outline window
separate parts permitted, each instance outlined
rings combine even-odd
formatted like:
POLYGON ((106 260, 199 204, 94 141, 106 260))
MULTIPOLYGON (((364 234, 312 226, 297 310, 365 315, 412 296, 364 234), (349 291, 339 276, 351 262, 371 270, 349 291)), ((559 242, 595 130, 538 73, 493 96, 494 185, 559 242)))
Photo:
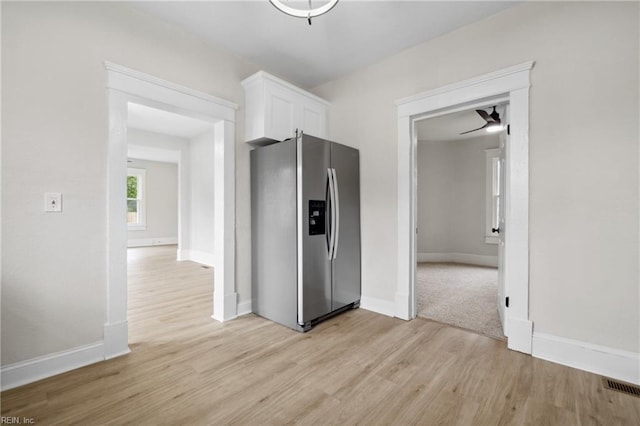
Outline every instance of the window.
POLYGON ((146 230, 145 200, 145 183, 146 171, 142 169, 127 168, 127 224, 129 230, 146 230))
POLYGON ((486 201, 485 242, 489 244, 498 244, 498 232, 496 231, 499 227, 500 219, 500 206, 501 200, 500 187, 501 173, 500 148, 485 150, 486 160, 486 201))

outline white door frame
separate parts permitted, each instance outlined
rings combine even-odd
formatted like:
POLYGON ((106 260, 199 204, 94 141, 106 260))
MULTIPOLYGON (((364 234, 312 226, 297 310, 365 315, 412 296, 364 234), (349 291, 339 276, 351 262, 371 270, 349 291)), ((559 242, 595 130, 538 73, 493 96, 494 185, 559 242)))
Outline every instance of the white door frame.
POLYGON ((125 191, 127 159, 127 103, 133 102, 211 122, 214 127, 215 158, 214 162, 215 186, 214 250, 215 260, 214 270, 213 319, 224 321, 237 317, 237 296, 235 286, 235 115, 237 104, 200 92, 109 62, 105 62, 109 108, 109 136, 107 158, 107 291, 106 319, 104 330, 105 358, 108 359, 128 353, 127 290, 127 261, 126 254, 127 240, 125 191))
POLYGON ((528 235, 529 213, 529 102, 530 72, 535 62, 531 61, 505 69, 401 99, 396 102, 398 113, 398 269, 397 290, 395 296, 395 316, 407 320, 416 318, 415 278, 416 262, 416 206, 417 170, 416 157, 417 141, 415 129, 415 121, 458 110, 469 109, 478 104, 495 99, 505 99, 509 101, 511 131, 506 153, 506 169, 505 220, 509 229, 505 236, 505 263, 504 268, 506 288, 506 295, 510 298, 506 317, 508 333, 508 348, 531 354, 533 325, 529 318, 529 240, 528 235))

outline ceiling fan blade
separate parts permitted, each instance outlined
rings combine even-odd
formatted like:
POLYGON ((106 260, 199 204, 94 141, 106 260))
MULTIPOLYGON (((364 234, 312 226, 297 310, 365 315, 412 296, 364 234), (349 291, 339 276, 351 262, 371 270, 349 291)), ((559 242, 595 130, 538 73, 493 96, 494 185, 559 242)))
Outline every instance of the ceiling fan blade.
POLYGON ((460 133, 460 135, 462 135, 476 131, 486 128, 490 123, 489 122, 483 126, 479 128, 467 131, 460 133))
POLYGON ((478 109, 479 110, 474 110, 488 123, 494 121, 493 119, 486 111, 478 109))

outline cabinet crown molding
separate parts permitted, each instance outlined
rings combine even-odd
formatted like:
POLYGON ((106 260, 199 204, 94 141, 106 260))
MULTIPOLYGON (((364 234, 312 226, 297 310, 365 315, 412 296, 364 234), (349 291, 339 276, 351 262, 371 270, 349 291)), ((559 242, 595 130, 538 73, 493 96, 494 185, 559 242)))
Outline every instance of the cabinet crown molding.
POLYGON ((241 81, 242 86, 246 89, 250 85, 253 83, 266 80, 277 84, 285 87, 290 90, 302 95, 322 104, 327 107, 329 107, 330 103, 324 99, 319 97, 284 80, 275 76, 264 71, 259 71, 254 74, 241 81))

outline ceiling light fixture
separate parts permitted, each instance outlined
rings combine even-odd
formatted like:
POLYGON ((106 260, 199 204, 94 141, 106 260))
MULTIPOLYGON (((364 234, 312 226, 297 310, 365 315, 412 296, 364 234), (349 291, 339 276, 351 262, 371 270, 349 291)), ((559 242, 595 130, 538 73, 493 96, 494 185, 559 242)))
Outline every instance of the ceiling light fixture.
POLYGON ((311 24, 311 19, 323 15, 329 11, 337 4, 339 0, 330 0, 321 6, 314 8, 312 6, 312 1, 308 0, 309 8, 307 9, 302 9, 294 8, 283 3, 283 0, 269 0, 269 2, 279 10, 288 15, 300 18, 306 18, 310 26, 311 24))

